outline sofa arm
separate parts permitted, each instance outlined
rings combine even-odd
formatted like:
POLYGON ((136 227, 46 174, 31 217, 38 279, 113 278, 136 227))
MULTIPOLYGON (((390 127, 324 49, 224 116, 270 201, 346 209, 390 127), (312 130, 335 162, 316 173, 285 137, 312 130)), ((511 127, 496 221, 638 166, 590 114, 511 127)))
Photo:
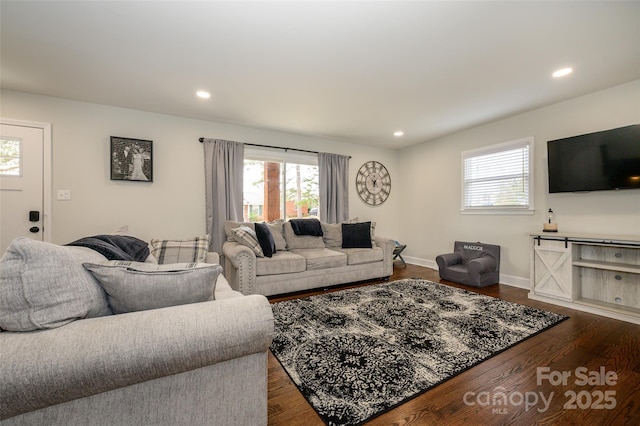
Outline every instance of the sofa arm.
POLYGON ((376 246, 382 248, 384 253, 383 258, 385 274, 387 277, 393 275, 393 252, 395 248, 395 240, 382 236, 376 236, 375 239, 376 246))
POLYGON ((55 329, 20 333, 0 332, 0 357, 2 364, 0 387, 0 420, 52 405, 199 368, 247 355, 268 351, 273 335, 273 315, 268 301, 263 295, 248 296, 103 317, 79 320, 55 329))
POLYGON ((483 256, 472 260, 468 262, 468 268, 470 273, 473 274, 473 273, 478 274, 495 271, 497 270, 497 264, 496 259, 491 256, 483 256))
POLYGON ((439 255, 435 258, 439 269, 443 269, 449 266, 462 263, 462 257, 460 253, 456 252, 452 253, 448 253, 439 255))
POLYGON ((224 264, 225 275, 231 287, 235 290, 247 295, 255 293, 256 269, 256 254, 249 248, 236 242, 225 241, 222 248, 225 266, 224 264))
POLYGON ((216 252, 207 252, 206 258, 205 262, 209 264, 220 264, 220 257, 218 253, 216 252))

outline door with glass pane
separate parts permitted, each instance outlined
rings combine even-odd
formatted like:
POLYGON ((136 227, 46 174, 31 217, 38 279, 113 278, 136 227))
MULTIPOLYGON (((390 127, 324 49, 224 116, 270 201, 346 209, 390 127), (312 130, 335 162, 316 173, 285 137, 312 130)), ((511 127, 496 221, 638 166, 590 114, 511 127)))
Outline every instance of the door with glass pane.
POLYGON ((9 124, 2 123, 0 127, 0 255, 4 252, 13 239, 22 236, 43 241, 44 237, 44 154, 44 128, 9 124))

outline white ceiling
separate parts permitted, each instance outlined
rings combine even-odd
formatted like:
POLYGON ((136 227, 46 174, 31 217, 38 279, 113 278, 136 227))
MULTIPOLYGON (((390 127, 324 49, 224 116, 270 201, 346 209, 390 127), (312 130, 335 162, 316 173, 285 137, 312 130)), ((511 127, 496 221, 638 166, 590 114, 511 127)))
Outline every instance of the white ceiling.
POLYGON ((305 134, 321 135, 355 143, 396 148, 423 142, 453 132, 640 78, 640 2, 454 2, 344 2, 328 1, 322 2, 106 1, 0 1, 1 88, 18 91, 195 118, 305 134), (559 80, 550 77, 553 70, 566 66, 574 67, 574 74, 559 80), (208 90, 212 96, 208 101, 195 97, 196 90, 208 90), (406 132, 400 139, 392 135, 397 129, 406 132))

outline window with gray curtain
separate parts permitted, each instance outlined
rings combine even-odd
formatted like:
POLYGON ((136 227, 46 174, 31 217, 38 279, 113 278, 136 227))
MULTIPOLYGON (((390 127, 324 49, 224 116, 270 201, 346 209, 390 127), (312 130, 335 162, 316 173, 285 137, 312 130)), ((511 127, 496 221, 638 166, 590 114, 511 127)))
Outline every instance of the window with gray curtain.
POLYGON ((337 154, 325 153, 318 153, 320 201, 320 216, 326 223, 338 223, 348 219, 349 213, 349 198, 348 187, 349 165, 349 157, 337 154))
POLYGON ((222 245, 225 240, 224 227, 224 222, 228 220, 241 221, 243 216, 243 176, 244 144, 237 142, 203 138, 205 165, 206 215, 206 228, 210 238, 209 250, 222 253, 222 245))
POLYGON ((319 178, 317 153, 313 154, 290 149, 259 147, 255 147, 245 144, 244 195, 244 221, 256 222, 306 217, 318 215, 319 201, 319 178))

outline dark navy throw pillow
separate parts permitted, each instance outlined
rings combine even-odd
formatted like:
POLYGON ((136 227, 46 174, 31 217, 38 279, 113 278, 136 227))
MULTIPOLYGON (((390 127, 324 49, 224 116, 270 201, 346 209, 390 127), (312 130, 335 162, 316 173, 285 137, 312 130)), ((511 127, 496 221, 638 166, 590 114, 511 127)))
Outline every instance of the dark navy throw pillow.
POLYGON ((272 257, 276 250, 275 242, 267 224, 263 222, 264 223, 255 223, 255 230, 258 241, 264 253, 265 257, 272 257))
POLYGON ((371 222, 364 222, 360 223, 351 224, 343 223, 342 225, 342 248, 372 248, 371 237, 371 222))

